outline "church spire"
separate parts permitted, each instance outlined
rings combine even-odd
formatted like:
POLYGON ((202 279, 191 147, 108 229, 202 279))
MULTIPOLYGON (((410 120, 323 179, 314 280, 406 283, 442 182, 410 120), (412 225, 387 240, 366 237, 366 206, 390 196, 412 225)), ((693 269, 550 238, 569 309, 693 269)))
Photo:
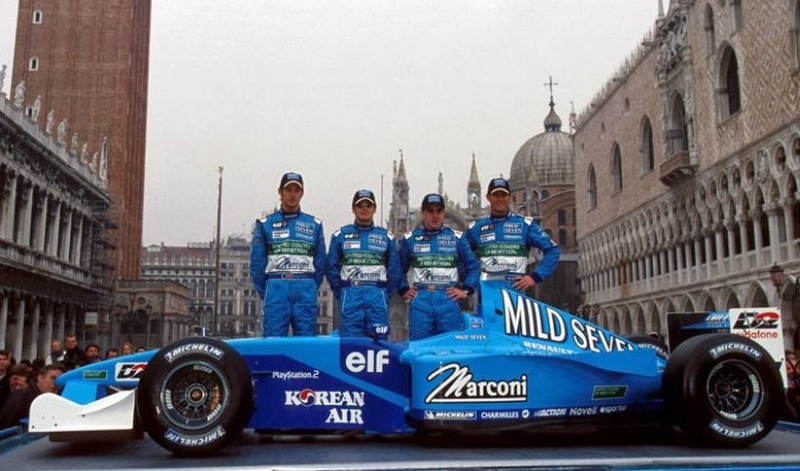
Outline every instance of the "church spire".
POLYGON ((403 152, 400 148, 400 160, 398 168, 396 173, 395 180, 395 184, 403 183, 407 188, 407 180, 404 162, 403 152))
POLYGON ((480 181, 478 175, 476 163, 475 153, 473 151, 472 155, 472 159, 471 166, 470 175, 468 183, 468 189, 477 188, 480 192, 480 181))
POLYGON ((555 111, 554 108, 555 105, 553 97, 553 86, 559 84, 553 82, 552 77, 553 76, 549 76, 549 81, 544 84, 547 87, 549 87, 550 95, 550 100, 549 104, 550 108, 550 111, 544 121, 545 132, 560 132, 562 123, 561 119, 555 111))
POLYGON ((472 156, 472 160, 469 180, 467 185, 468 205, 468 213, 472 219, 476 219, 480 216, 481 208, 481 186, 477 170, 475 154, 473 151, 472 156))

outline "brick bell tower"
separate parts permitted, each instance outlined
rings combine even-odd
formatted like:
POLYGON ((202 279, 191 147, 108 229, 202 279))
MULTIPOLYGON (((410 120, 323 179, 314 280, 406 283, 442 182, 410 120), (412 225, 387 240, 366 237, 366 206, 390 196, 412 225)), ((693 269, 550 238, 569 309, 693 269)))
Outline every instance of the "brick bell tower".
POLYGON ((63 144, 75 154, 90 158, 96 153, 107 157, 107 182, 113 204, 109 215, 116 228, 110 231, 110 241, 117 249, 109 263, 116 266, 115 279, 136 279, 140 277, 147 107, 151 0, 19 0, 19 4, 12 89, 24 80, 26 89, 24 106, 28 107, 36 97, 40 98, 41 112, 38 116, 39 126, 66 135, 63 144))

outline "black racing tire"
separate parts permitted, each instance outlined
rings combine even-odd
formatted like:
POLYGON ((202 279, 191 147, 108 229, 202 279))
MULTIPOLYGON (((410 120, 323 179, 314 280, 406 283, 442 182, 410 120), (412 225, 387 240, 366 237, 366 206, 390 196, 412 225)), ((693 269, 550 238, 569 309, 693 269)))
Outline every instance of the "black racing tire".
POLYGON ((151 438, 167 450, 182 456, 202 456, 218 451, 241 432, 249 420, 253 406, 253 388, 249 370, 244 360, 238 352, 222 341, 210 338, 187 338, 175 342, 160 350, 149 362, 140 380, 136 395, 138 415, 144 429, 151 438))
POLYGON ((661 340, 645 335, 632 335, 627 337, 628 340, 640 347, 654 350, 657 356, 665 360, 669 360, 670 355, 668 346, 661 340))
POLYGON ((726 448, 747 446, 766 436, 776 424, 784 401, 783 386, 776 363, 768 352, 754 341, 738 335, 717 333, 700 335, 689 339, 679 345, 673 352, 663 375, 663 392, 670 421, 679 427, 691 440, 693 444, 726 448))

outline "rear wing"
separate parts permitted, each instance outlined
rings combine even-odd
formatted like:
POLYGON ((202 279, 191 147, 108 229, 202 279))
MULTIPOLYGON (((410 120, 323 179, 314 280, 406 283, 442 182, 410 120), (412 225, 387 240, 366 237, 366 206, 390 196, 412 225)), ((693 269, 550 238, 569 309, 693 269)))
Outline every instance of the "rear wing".
POLYGON ((694 336, 709 333, 731 333, 749 338, 764 347, 771 355, 779 368, 786 388, 787 380, 785 362, 785 349, 783 337, 782 322, 780 310, 774 306, 764 308, 737 308, 721 312, 697 312, 667 313, 668 344, 671 352, 683 341, 694 336))

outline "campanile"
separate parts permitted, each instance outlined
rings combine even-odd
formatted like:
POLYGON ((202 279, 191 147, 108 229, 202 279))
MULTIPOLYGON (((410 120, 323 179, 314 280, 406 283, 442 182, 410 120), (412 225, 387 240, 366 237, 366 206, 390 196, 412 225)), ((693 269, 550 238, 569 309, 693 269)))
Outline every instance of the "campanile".
POLYGON ((64 145, 83 158, 90 159, 96 154, 107 156, 108 187, 113 203, 109 217, 116 227, 108 232, 110 241, 116 247, 115 256, 109 262, 116 266, 115 278, 136 279, 140 278, 140 257, 142 234, 151 0, 20 0, 19 4, 12 88, 25 81, 26 106, 40 96, 41 112, 38 116, 39 126, 51 128, 53 133, 63 130, 64 145))

